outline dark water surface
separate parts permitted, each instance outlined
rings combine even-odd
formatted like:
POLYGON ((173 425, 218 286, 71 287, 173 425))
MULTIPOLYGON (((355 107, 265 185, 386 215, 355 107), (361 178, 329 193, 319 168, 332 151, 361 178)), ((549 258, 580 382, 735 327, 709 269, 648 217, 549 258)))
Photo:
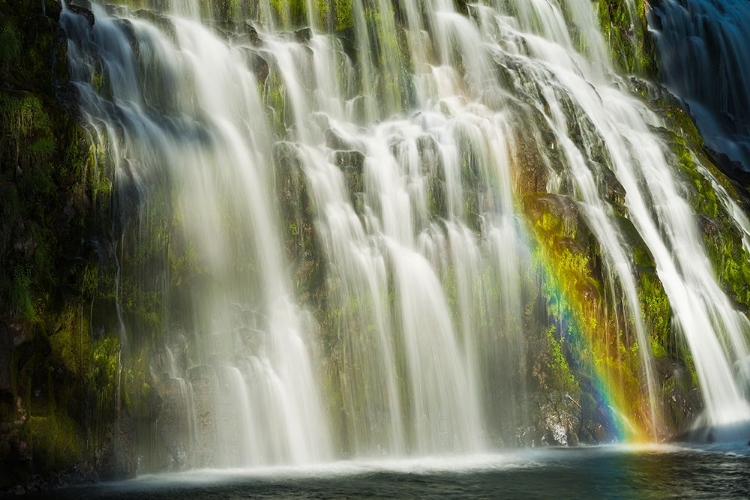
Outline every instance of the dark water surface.
POLYGON ((620 499, 663 499, 667 498, 750 499, 750 448, 745 445, 704 449, 669 447, 615 447, 527 450, 468 457, 442 457, 395 461, 347 462, 300 468, 282 468, 243 470, 206 470, 141 477, 137 480, 66 489, 31 498, 92 499, 126 498, 131 499, 222 499, 283 498, 287 499, 412 498, 426 499, 439 498, 576 499, 597 498, 620 499))

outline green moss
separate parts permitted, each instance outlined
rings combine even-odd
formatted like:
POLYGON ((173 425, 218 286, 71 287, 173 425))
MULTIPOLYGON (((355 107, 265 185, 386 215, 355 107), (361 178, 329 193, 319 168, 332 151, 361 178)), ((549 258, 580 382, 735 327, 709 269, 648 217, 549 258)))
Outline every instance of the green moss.
POLYGON ((570 393, 575 393, 579 391, 579 384, 562 350, 562 337, 558 341, 555 325, 551 325, 546 332, 545 336, 548 342, 550 355, 547 368, 552 375, 552 388, 558 390, 570 393))
POLYGON ((293 29, 305 26, 307 25, 307 17, 306 0, 269 0, 275 15, 276 20, 281 27, 287 29, 293 29))
MULTIPOLYGON (((642 311, 651 340, 651 346, 658 345, 663 351, 663 346, 668 348, 673 345, 671 323, 672 314, 670 302, 660 282, 653 269, 646 271, 642 270, 638 276, 638 295, 642 311)), ((660 357, 654 350, 653 355, 660 357)))
POLYGON ((665 118, 667 129, 661 131, 670 146, 676 171, 687 190, 687 200, 698 217, 697 222, 716 275, 724 289, 734 300, 750 308, 750 290, 747 285, 750 281, 750 257, 743 247, 742 235, 735 226, 733 219, 719 199, 714 183, 742 206, 737 187, 713 163, 704 152, 704 142, 688 114, 674 103, 666 99, 651 104, 665 118))
POLYGON ((61 314, 52 317, 53 324, 48 326, 51 330, 49 337, 50 346, 52 350, 50 360, 56 366, 64 367, 65 371, 73 378, 84 381, 90 369, 91 351, 91 342, 88 322, 81 309, 68 306, 61 314))
POLYGON ((750 280, 750 257, 744 248, 742 242, 742 235, 733 226, 721 220, 716 231, 707 235, 704 230, 704 236, 709 254, 718 278, 726 292, 738 302, 743 304, 746 308, 750 308, 750 288, 748 284, 750 280))
POLYGON ((11 314, 26 321, 33 321, 36 317, 36 312, 33 304, 29 287, 31 283, 29 266, 16 267, 13 272, 13 279, 9 293, 9 307, 11 314))
POLYGON ((0 68, 7 70, 16 64, 20 58, 22 46, 21 45, 21 36, 16 26, 9 21, 5 21, 0 28, 0 68))
MULTIPOLYGON (((533 255, 533 263, 541 283, 540 293, 550 326, 546 331, 547 363, 550 380, 545 385, 563 390, 573 390, 572 382, 576 380, 583 391, 595 391, 587 381, 594 380, 606 385, 611 401, 620 405, 617 410, 638 428, 648 429, 648 398, 641 382, 641 348, 629 332, 632 319, 615 314, 617 297, 608 297, 601 284, 605 279, 597 242, 577 213, 576 205, 559 196, 527 195, 524 199, 524 209, 537 245, 533 255)), ((658 311, 660 307, 669 307, 662 290, 645 307, 653 311, 659 321, 668 321, 668 312, 658 311)), ((659 283, 652 271, 642 269, 654 282, 647 281, 655 292, 659 283)), ((666 334, 661 332, 654 340, 661 343, 666 334)), ((659 332, 666 331, 668 327, 661 325, 659 332)))
POLYGON ((661 345, 657 339, 652 337, 651 342, 650 348, 652 356, 653 356, 657 359, 667 358, 668 354, 665 348, 661 345))
POLYGON ((655 45, 648 31, 648 24, 646 18, 647 1, 641 0, 626 1, 596 0, 595 4, 602 34, 609 47, 611 58, 616 67, 621 71, 646 77, 656 77, 658 70, 655 45))
MULTIPOLYGON (((335 18, 335 31, 341 31, 354 26, 354 20, 352 0, 334 0, 334 8, 333 10, 335 18)), ((321 0, 317 0, 321 3, 328 3, 321 0)))
POLYGON ((113 337, 106 337, 93 344, 91 351, 91 360, 90 369, 87 375, 87 384, 91 391, 93 399, 87 427, 92 438, 103 439, 106 429, 106 423, 110 421, 115 417, 117 410, 117 394, 119 378, 118 373, 120 365, 120 345, 118 339, 113 337))
POLYGON ((159 405, 160 401, 157 391, 153 387, 153 381, 150 372, 149 363, 150 357, 145 349, 125 362, 122 372, 123 406, 130 416, 136 419, 152 421, 158 414, 160 409, 159 405))
POLYGON ((51 138, 51 121, 39 97, 31 94, 0 92, 0 119, 8 139, 18 142, 33 136, 41 136, 45 138, 51 138))
POLYGON ((44 474, 75 464, 95 448, 96 434, 112 421, 117 382, 116 363, 120 346, 106 336, 115 329, 92 304, 110 306, 114 289, 114 266, 102 243, 112 230, 111 204, 105 189, 110 188, 99 152, 91 150, 85 131, 59 105, 55 94, 56 84, 64 84, 65 62, 64 47, 53 40, 59 3, 46 0, 47 18, 38 3, 14 2, 11 11, 0 6, 0 77, 3 81, 0 97, 0 213, 3 223, 0 232, 0 317, 13 318, 23 331, 25 340, 12 351, 11 382, 14 400, 18 397, 29 418, 15 436, 31 445, 34 472, 44 474), (83 447, 84 431, 92 448, 83 447))
POLYGON ((27 421, 23 430, 23 434, 31 448, 35 465, 41 470, 49 470, 60 469, 73 466, 82 459, 81 437, 74 420, 63 411, 59 410, 44 416, 30 416, 27 421))

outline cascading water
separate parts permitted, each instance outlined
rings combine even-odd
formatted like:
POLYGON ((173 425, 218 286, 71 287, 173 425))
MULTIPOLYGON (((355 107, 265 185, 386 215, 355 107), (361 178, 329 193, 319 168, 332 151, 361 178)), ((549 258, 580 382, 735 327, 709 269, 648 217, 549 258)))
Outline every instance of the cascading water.
POLYGON ((707 144, 716 151, 727 156, 733 165, 727 167, 737 175, 750 173, 750 54, 747 49, 750 39, 746 28, 750 20, 750 8, 745 0, 666 0, 655 4, 650 23, 655 31, 664 82, 670 90, 685 101, 690 112, 707 144))
MULTIPOLYGON (((82 112, 114 163, 121 213, 123 266, 143 266, 138 279, 167 298, 178 293, 163 283, 187 261, 195 271, 187 290, 165 308, 162 331, 133 332, 124 327, 121 335, 181 345, 151 364, 177 382, 189 430, 190 465, 252 465, 315 462, 346 456, 476 452, 491 446, 514 446, 528 413, 527 298, 538 284, 521 205, 525 146, 538 146, 545 183, 524 192, 542 191, 571 198, 599 245, 611 295, 623 297, 613 306, 636 340, 649 432, 657 437, 659 406, 649 335, 639 300, 635 266, 616 211, 604 195, 604 178, 622 185, 627 216, 648 247, 675 314, 675 322, 691 350, 711 424, 747 419, 750 413, 731 363, 748 358, 749 320, 733 306, 717 282, 681 188, 670 167, 669 148, 650 130, 661 123, 644 105, 614 86, 604 45, 588 0, 493 2, 456 12, 452 1, 352 1, 349 7, 351 31, 337 31, 316 2, 298 4, 238 6, 212 20, 216 11, 193 2, 169 13, 93 6, 94 21, 69 8, 61 19, 68 36, 71 78, 79 92, 82 112), (157 241, 168 250, 148 266, 136 258, 145 241, 157 241), (312 28, 290 33, 296 15, 312 28)), ((745 232, 747 219, 725 190, 722 200, 745 232)))
MULTIPOLYGON (((270 162, 272 146, 253 75, 246 68, 241 54, 220 41, 198 22, 180 17, 174 17, 175 40, 170 40, 149 23, 110 17, 102 7, 94 6, 96 22, 91 28, 84 17, 64 12, 63 23, 69 35, 72 78, 78 86, 89 123, 106 128, 120 191, 132 190, 133 199, 121 193, 122 202, 143 203, 160 189, 173 192, 181 234, 161 236, 183 241, 212 279, 203 286, 197 286, 191 308, 196 329, 209 334, 194 338, 198 351, 212 369, 200 375, 209 377, 217 413, 211 432, 215 435, 215 463, 229 465, 311 462, 330 458, 330 436, 313 370, 312 354, 306 344, 304 316, 290 299, 285 266, 280 257, 274 210, 264 186, 270 185, 269 172, 259 167, 270 162), (94 66, 102 63, 111 95, 107 101, 93 87, 94 66), (260 125, 248 131, 245 117, 251 116, 260 125), (172 93, 180 85, 186 92, 172 93)), ((138 231, 151 232, 146 220, 138 231)))

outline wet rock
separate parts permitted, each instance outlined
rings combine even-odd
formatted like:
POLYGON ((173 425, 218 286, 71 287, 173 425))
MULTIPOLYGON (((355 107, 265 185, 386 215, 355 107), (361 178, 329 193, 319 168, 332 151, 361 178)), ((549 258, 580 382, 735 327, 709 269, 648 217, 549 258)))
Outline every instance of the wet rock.
POLYGON ((714 161, 716 165, 720 167, 723 173, 724 173, 730 178, 735 180, 745 187, 750 186, 750 174, 743 164, 743 163, 732 159, 724 153, 715 150, 706 145, 702 148, 709 158, 714 161))
POLYGON ((684 430, 689 428, 698 417, 703 408, 703 400, 700 391, 694 384, 689 370, 682 361, 670 358, 658 360, 656 367, 661 386, 660 390, 662 397, 663 417, 668 428, 684 430))
POLYGON ((215 370, 212 366, 206 365, 200 365, 192 367, 188 371, 188 379, 191 384, 202 384, 211 383, 215 378, 215 370))
POLYGON ((264 83, 268 77, 269 73, 269 65, 266 59, 265 59, 256 53, 252 53, 248 56, 249 62, 249 66, 252 70, 256 77, 259 83, 264 83))
POLYGON ((15 348, 13 337, 6 322, 2 321, 0 324, 0 394, 5 393, 10 394, 12 390, 11 377, 11 371, 10 369, 13 349, 15 348))
POLYGON ((281 207, 284 220, 293 221, 303 214, 300 212, 305 208, 302 204, 307 198, 307 189, 297 146, 293 143, 285 141, 281 141, 274 145, 274 162, 276 166, 277 181, 281 195, 281 207))
POLYGON ((13 246, 14 250, 20 254, 25 260, 29 260, 31 258, 38 247, 31 235, 25 235, 18 238, 14 241, 13 246))
POLYGON ((583 440, 580 436, 580 430, 582 426, 581 407, 569 394, 558 391, 552 391, 545 393, 538 393, 533 398, 537 406, 532 412, 533 426, 520 429, 518 433, 519 444, 527 446, 578 446, 581 442, 590 443, 597 442, 585 435, 583 440))
POLYGON ((147 21, 156 26, 172 40, 175 40, 176 36, 176 32, 172 21, 169 17, 147 9, 140 9, 133 13, 134 17, 147 21))
POLYGON ((343 169, 353 169, 357 174, 361 175, 362 173, 366 158, 364 154, 358 151, 334 151, 334 161, 337 166, 343 169))
POLYGON ((70 114, 76 121, 82 121, 82 115, 79 104, 80 100, 80 95, 77 87, 71 84, 60 85, 56 90, 56 95, 58 102, 66 113, 70 114))
POLYGON ((566 404, 563 400, 562 404, 545 404, 541 410, 544 416, 543 421, 543 427, 544 431, 542 439, 542 444, 553 445, 559 445, 566 446, 573 443, 569 443, 569 437, 574 435, 579 423, 579 418, 571 404, 566 404))
POLYGON ((597 165, 597 180, 601 191, 604 195, 605 199, 611 203, 618 206, 625 206, 625 201, 626 191, 613 172, 605 166, 601 165, 597 165))
POLYGON ((31 447, 29 446, 27 441, 20 439, 15 438, 11 442, 11 451, 10 456, 14 458, 18 462, 31 462, 33 458, 32 453, 31 447))
POLYGON ((422 174, 436 176, 442 176, 443 174, 441 166, 441 155, 440 148, 436 140, 432 135, 424 134, 417 139, 417 149, 421 160, 420 164, 422 168, 422 174))
POLYGON ((363 172, 366 158, 364 154, 358 151, 336 151, 333 156, 335 164, 342 170, 350 196, 352 204, 355 208, 355 211, 360 214, 363 213, 364 205, 364 199, 361 195, 365 190, 363 172))
POLYGON ((524 199, 524 206, 528 217, 534 222, 539 221, 547 214, 554 216, 554 228, 550 228, 558 231, 559 235, 567 238, 574 239, 583 223, 580 218, 578 207, 574 200, 566 196, 550 194, 543 194, 539 195, 527 195, 524 199))
POLYGON ((610 407, 601 402, 595 391, 589 387, 588 391, 583 392, 580 399, 581 411, 581 427, 579 430, 580 441, 589 444, 600 444, 613 443, 617 441, 617 433, 611 424, 619 418, 613 415, 610 407))
MULTIPOLYGON (((300 162, 298 146, 288 142, 278 142, 273 149, 276 167, 277 190, 280 194, 280 204, 283 226, 287 229, 284 233, 284 245, 287 256, 293 264, 293 274, 296 291, 302 301, 310 299, 319 284, 320 275, 323 267, 320 263, 319 244, 313 222, 314 218, 312 200, 308 192, 307 181, 300 162)), ((257 335, 246 337, 252 343, 258 340, 257 335)))
POLYGON ((69 8, 74 7, 86 9, 88 10, 92 10, 92 6, 90 1, 88 0, 69 0, 68 2, 68 6, 69 8))
POLYGON ((192 411, 188 397, 188 383, 182 379, 168 378, 166 380, 162 380, 158 386, 158 391, 163 403, 163 409, 156 423, 157 444, 163 453, 156 454, 162 456, 161 467, 171 470, 178 470, 186 466, 187 456, 187 451, 190 446, 190 415, 192 411))
POLYGON ((550 176, 564 171, 560 148, 554 133, 550 129, 545 119, 537 109, 516 104, 512 107, 514 115, 518 117, 514 122, 513 153, 514 157, 515 181, 520 192, 525 193, 545 192, 550 176))
POLYGON ((191 466, 198 467, 206 467, 216 464, 215 450, 216 420, 214 412, 214 387, 215 373, 212 367, 206 366, 199 366, 190 370, 189 377, 192 385, 194 402, 196 432, 196 448, 191 466))
POLYGON ((246 22, 246 33, 250 42, 254 45, 259 45, 263 42, 260 38, 256 28, 252 23, 246 22))
POLYGON ((430 135, 423 135, 417 139, 417 146, 420 157, 420 164, 422 168, 422 173, 429 179, 428 194, 428 199, 430 214, 439 219, 444 219, 448 217, 448 204, 445 189, 445 174, 440 149, 438 144, 434 137, 430 135))
POLYGON ((121 413, 115 422, 107 426, 103 443, 94 453, 94 463, 95 473, 93 469, 90 475, 83 473, 84 477, 88 477, 94 480, 121 480, 135 477, 137 471, 136 430, 134 420, 125 413, 121 413))
POLYGON ((697 220, 698 226, 703 234, 707 237, 716 238, 721 238, 721 231, 719 225, 717 221, 707 216, 702 214, 697 214, 697 220))
POLYGON ((136 59, 137 59, 140 53, 139 43, 135 31, 134 27, 132 23, 129 19, 117 19, 115 22, 123 33, 124 33, 133 54, 136 59))
POLYGON ((331 128, 328 128, 325 132, 325 140, 326 146, 333 150, 348 151, 364 151, 365 149, 363 144, 353 138, 347 137, 341 132, 331 128))
POLYGON ((483 91, 483 92, 480 98, 480 102, 491 110, 498 112, 502 111, 506 108, 508 99, 506 93, 496 88, 491 88, 483 91))
POLYGON ((67 64, 67 57, 68 39, 66 31, 59 25, 55 31, 53 42, 54 61, 53 64, 53 69, 55 81, 55 85, 58 87, 69 84, 69 78, 70 78, 68 65, 67 64))
POLYGON ((91 9, 91 3, 85 0, 74 0, 69 3, 68 8, 73 14, 79 15, 85 18, 90 27, 93 27, 95 23, 95 17, 91 9))
POLYGON ((356 65, 359 59, 359 55, 357 45, 356 29, 352 26, 339 30, 337 30, 335 34, 337 39, 341 42, 343 51, 350 60, 356 65))
POLYGON ((597 422, 591 421, 585 421, 578 432, 579 443, 592 444, 608 443, 613 441, 613 437, 606 427, 597 422))
POLYGON ((294 32, 296 41, 299 43, 306 44, 311 40, 312 36, 312 30, 308 27, 301 29, 294 32))

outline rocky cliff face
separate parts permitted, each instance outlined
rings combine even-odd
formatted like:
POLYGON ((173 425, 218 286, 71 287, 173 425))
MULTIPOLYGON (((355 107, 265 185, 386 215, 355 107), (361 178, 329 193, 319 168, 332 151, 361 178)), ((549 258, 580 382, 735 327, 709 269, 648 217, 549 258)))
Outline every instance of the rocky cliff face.
POLYGON ((67 36, 59 27, 60 1, 0 1, 0 130, 0 219, 0 393, 0 447, 2 484, 27 483, 31 489, 90 476, 101 461, 103 436, 112 430, 118 349, 117 341, 92 328, 90 311, 93 303, 111 285, 97 275, 97 270, 113 269, 111 246, 110 180, 96 170, 96 162, 88 132, 79 125, 74 91, 67 85, 67 36))
MULTIPOLYGON (((182 388, 162 370, 165 355, 187 359, 182 325, 168 324, 163 310, 179 311, 186 306, 190 283, 200 282, 203 271, 188 251, 172 252, 168 239, 149 238, 138 251, 119 239, 135 222, 119 209, 129 192, 118 190, 107 154, 80 124, 75 90, 67 83, 66 34, 59 28, 60 1, 0 0, 0 253, 0 479, 4 486, 22 484, 30 490, 88 478, 130 477, 139 470, 162 470, 214 463, 211 457, 194 453, 191 463, 183 438, 189 425, 202 427, 206 436, 218 423, 209 401, 213 378, 198 366, 189 370, 198 421, 188 422, 180 406, 182 388), (137 277, 155 260, 167 260, 172 294, 167 298, 137 277), (123 349, 118 335, 123 319, 136 331, 150 332, 123 349)), ((543 193, 549 171, 539 148, 551 148, 550 135, 518 137, 517 159, 523 170, 516 177, 523 214, 538 245, 537 293, 524 299, 525 359, 520 364, 531 399, 527 425, 518 428, 515 445, 568 445, 609 442, 618 434, 589 364, 593 360, 607 376, 623 381, 623 396, 632 402, 634 419, 649 420, 638 373, 636 339, 612 334, 629 330, 610 305, 618 299, 610 292, 599 246, 569 195, 543 193)), ((700 220, 702 235, 724 289, 744 308, 750 307, 750 264, 743 254, 743 235, 735 228, 719 197, 728 196, 749 210, 747 192, 715 170, 690 119, 661 88, 643 79, 657 75, 652 43, 645 29, 645 2, 598 1, 598 12, 605 36, 621 71, 634 75, 622 82, 668 121, 668 129, 659 131, 672 145, 674 160, 691 191, 689 198, 700 220), (696 155, 710 171, 709 177, 697 171, 696 155)), ((664 437, 687 427, 703 405, 689 354, 674 337, 670 304, 656 274, 654 261, 632 224, 624 215, 620 225, 638 264, 639 302, 647 320, 652 352, 657 359, 657 380, 664 416, 657 435, 664 437)), ((275 153, 279 206, 286 233, 283 240, 298 300, 312 311, 322 332, 332 328, 343 313, 327 301, 326 269, 305 181, 294 149, 280 142, 275 153)), ((326 137, 345 176, 356 209, 364 189, 361 154, 341 137, 326 137)), ((214 2, 218 29, 259 42, 257 32, 231 21, 229 2, 214 2)), ((338 1, 335 8, 321 13, 346 44, 352 6, 338 1)), ((618 213, 625 214, 623 186, 602 172, 601 187, 618 213)), ((252 64, 264 86, 268 103, 278 99, 265 62, 259 58, 252 64)), ((301 4, 293 2, 286 14, 302 29, 301 4)), ((152 221, 159 230, 149 234, 170 234, 170 217, 152 221)), ((85 2, 73 2, 76 13, 96 22, 85 2)), ((430 206, 439 215, 442 199, 432 196, 430 206)), ((519 109, 531 123, 540 119, 531 110, 519 109)), ((160 22, 159 16, 143 10, 139 15, 160 22)))

